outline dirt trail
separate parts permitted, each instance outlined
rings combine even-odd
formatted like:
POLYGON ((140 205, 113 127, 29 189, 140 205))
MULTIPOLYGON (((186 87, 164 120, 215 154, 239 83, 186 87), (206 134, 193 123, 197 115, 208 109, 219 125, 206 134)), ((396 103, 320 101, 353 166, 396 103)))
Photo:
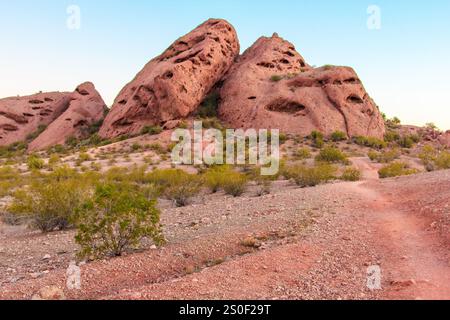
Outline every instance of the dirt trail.
POLYGON ((391 287, 384 294, 385 298, 442 299, 450 299, 450 266, 446 258, 442 256, 441 246, 437 241, 436 237, 427 232, 427 223, 414 212, 397 210, 395 202, 385 198, 382 194, 372 189, 370 183, 363 182, 346 186, 353 191, 361 194, 367 202, 372 203, 367 221, 377 228, 375 236, 378 249, 384 257, 384 268, 389 270, 392 277, 397 278, 390 283, 391 287))

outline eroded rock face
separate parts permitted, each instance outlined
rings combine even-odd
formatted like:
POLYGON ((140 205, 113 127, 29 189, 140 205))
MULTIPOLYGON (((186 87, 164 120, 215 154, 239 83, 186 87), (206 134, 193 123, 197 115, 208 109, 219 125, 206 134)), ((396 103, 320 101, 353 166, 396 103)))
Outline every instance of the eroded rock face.
POLYGON ((18 142, 26 140, 28 136, 36 132, 40 126, 47 126, 60 116, 67 108, 72 98, 71 93, 63 92, 55 92, 51 93, 41 93, 29 96, 5 98, 0 100, 0 146, 6 146, 18 142))
POLYGON ((71 100, 65 112, 61 114, 58 118, 49 125, 47 129, 36 138, 29 146, 30 151, 42 150, 52 146, 60 144, 63 145, 69 137, 82 138, 88 135, 87 130, 91 125, 102 120, 107 108, 102 98, 92 83, 87 82, 82 84, 76 88, 75 92, 71 94, 71 100))
POLYGON ((7 146, 17 142, 26 141, 42 127, 46 127, 44 131, 30 143, 29 148, 30 151, 42 150, 57 144, 64 144, 67 138, 72 136, 78 138, 86 134, 86 128, 95 122, 100 121, 103 117, 106 107, 104 102, 92 83, 87 82, 81 85, 73 92, 63 92, 43 93, 22 97, 5 98, 0 100, 0 146, 7 146))
POLYGON ((448 148, 450 148, 450 130, 442 134, 439 138, 439 142, 444 146, 448 148))
POLYGON ((163 125, 167 122, 186 117, 197 109, 201 102, 213 87, 227 72, 239 53, 239 43, 237 35, 233 27, 227 21, 210 19, 188 34, 179 39, 174 43, 161 55, 150 61, 131 83, 125 86, 116 99, 113 106, 100 131, 100 135, 105 138, 110 138, 125 134, 138 134, 145 125, 163 125))
POLYGON ((281 132, 306 136, 314 130, 318 130, 328 135, 338 130, 348 133, 348 137, 362 135, 382 138, 385 132, 384 122, 378 108, 366 92, 360 80, 352 68, 329 66, 315 69, 310 67, 296 51, 293 45, 274 34, 271 38, 261 38, 240 57, 227 76, 221 91, 221 103, 219 109, 220 117, 231 126, 235 128, 280 129, 281 132))

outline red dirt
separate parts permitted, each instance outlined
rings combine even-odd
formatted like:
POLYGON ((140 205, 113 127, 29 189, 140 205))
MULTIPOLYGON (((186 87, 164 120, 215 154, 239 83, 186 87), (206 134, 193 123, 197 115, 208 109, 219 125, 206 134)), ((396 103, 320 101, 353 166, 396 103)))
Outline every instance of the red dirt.
MULTIPOLYGON (((366 168, 368 181, 353 183, 340 183, 305 189, 300 189, 284 184, 277 185, 272 195, 257 198, 249 196, 237 199, 227 198, 221 195, 211 196, 196 205, 180 209, 164 209, 163 218, 170 244, 161 249, 149 250, 115 259, 90 263, 82 267, 82 290, 64 292, 69 299, 450 299, 450 207, 450 170, 380 181, 375 179, 376 169, 361 159, 355 160, 355 165, 366 168), (374 265, 380 266, 382 273, 382 289, 372 291, 367 288, 367 268, 374 265), (259 245, 254 248, 243 247, 242 240, 247 237, 257 238, 259 245)), ((42 287, 55 285, 64 288, 65 269, 61 263, 56 268, 38 279, 27 278, 9 283, 0 277, 0 299, 28 299, 42 287)), ((4 248, 21 246, 26 237, 5 238, 0 235, 0 244, 4 248)), ((22 263, 20 257, 9 256, 9 251, 2 249, 9 264, 22 263)), ((34 250, 28 239, 25 246, 29 250, 34 250)), ((45 241, 65 241, 60 238, 50 238, 45 241)))

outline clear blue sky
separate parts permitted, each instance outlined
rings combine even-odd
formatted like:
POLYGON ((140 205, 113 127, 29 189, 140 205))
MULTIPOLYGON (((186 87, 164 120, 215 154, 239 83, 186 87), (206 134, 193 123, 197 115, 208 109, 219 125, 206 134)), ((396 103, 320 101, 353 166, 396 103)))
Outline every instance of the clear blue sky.
POLYGON ((153 57, 159 54, 176 39, 210 17, 227 19, 235 26, 239 34, 242 49, 248 48, 260 35, 271 35, 274 31, 293 43, 310 64, 319 66, 325 64, 350 65, 356 69, 370 94, 389 116, 399 116, 405 123, 420 124, 435 122, 443 129, 450 129, 450 86, 448 78, 450 74, 450 0, 413 1, 395 0, 302 1, 298 0, 229 0, 225 1, 187 0, 158 1, 154 0, 90 0, 0 0, 0 97, 30 94, 38 91, 73 90, 76 85, 87 80, 93 81, 107 103, 111 104, 119 90, 153 57), (78 5, 81 10, 81 30, 71 30, 65 25, 69 15, 65 12, 69 5, 78 5), (381 30, 369 30, 367 8, 376 4, 381 10, 381 30))

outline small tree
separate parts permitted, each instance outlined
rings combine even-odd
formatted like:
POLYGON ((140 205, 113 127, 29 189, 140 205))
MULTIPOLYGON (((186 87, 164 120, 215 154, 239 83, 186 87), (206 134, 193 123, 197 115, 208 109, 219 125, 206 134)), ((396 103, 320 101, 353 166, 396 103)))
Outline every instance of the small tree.
POLYGON ((156 206, 156 200, 148 200, 145 194, 128 184, 111 184, 105 183, 97 186, 94 197, 81 206, 76 215, 76 223, 78 228, 78 232, 75 238, 77 243, 82 247, 78 254, 82 258, 90 257, 99 258, 106 256, 121 256, 125 250, 138 247, 142 239, 147 238, 151 238, 158 246, 164 241, 160 224, 160 213, 156 206))

